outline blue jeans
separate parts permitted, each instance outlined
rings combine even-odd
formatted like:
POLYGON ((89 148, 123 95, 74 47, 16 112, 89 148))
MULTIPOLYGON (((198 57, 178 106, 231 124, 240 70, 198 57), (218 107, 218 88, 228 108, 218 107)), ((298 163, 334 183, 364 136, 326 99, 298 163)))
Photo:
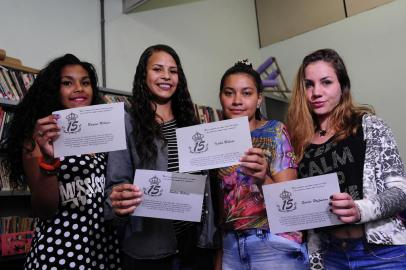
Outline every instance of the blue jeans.
POLYGON ((295 270, 308 269, 309 267, 307 252, 304 244, 300 244, 264 230, 255 229, 240 231, 228 231, 224 234, 223 241, 223 253, 222 270, 265 270, 272 269, 295 270))
POLYGON ((323 250, 323 259, 326 270, 347 270, 357 270, 366 269, 370 270, 387 269, 406 269, 406 246, 404 245, 397 246, 391 245, 383 245, 365 244, 362 239, 354 239, 348 240, 330 239, 330 242, 327 246, 325 243, 323 250))

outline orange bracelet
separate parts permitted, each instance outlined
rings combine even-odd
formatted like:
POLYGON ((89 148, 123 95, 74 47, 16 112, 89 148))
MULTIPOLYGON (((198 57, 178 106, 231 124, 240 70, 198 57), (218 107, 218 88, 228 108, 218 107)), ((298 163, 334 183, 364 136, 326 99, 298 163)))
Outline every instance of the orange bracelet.
POLYGON ((56 171, 56 169, 60 167, 61 163, 59 159, 55 159, 54 163, 50 164, 45 162, 44 157, 42 156, 38 158, 38 163, 40 168, 46 171, 56 171))

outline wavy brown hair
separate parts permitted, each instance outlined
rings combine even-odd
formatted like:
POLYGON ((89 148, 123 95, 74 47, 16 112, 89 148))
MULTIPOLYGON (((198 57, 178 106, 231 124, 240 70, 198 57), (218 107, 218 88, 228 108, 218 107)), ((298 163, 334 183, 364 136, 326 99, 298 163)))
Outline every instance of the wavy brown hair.
POLYGON ((293 146, 299 161, 302 158, 306 147, 310 144, 315 132, 319 127, 318 119, 309 105, 306 97, 305 78, 305 70, 309 64, 321 61, 328 63, 334 69, 341 87, 342 94, 340 102, 334 109, 330 116, 330 123, 332 123, 332 128, 337 132, 333 140, 338 141, 355 134, 361 122, 360 119, 364 114, 373 114, 375 113, 372 107, 368 105, 359 105, 354 103, 350 90, 351 84, 344 62, 337 52, 331 49, 320 49, 308 55, 304 58, 296 76, 293 86, 293 91, 287 114, 287 125, 293 146))

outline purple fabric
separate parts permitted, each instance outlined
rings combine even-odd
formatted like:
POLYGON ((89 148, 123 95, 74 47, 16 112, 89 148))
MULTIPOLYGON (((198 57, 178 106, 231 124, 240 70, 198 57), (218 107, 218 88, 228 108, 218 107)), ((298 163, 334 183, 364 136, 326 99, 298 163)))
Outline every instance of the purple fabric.
POLYGON ((278 80, 262 80, 263 86, 266 87, 274 87, 278 85, 278 80))
POLYGON ((256 71, 260 74, 263 72, 273 63, 274 59, 273 57, 269 57, 265 62, 258 67, 256 71))

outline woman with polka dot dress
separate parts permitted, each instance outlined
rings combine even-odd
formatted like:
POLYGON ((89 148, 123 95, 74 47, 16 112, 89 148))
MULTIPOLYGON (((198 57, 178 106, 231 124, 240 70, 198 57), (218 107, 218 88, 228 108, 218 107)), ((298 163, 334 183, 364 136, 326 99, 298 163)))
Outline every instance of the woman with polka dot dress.
POLYGON ((60 158, 54 158, 54 151, 52 142, 58 137, 60 129, 57 125, 58 115, 50 115, 54 111, 97 104, 99 100, 96 74, 93 66, 87 62, 83 62, 71 54, 67 54, 50 62, 38 75, 27 94, 18 106, 11 126, 8 144, 8 150, 11 162, 11 177, 18 184, 28 184, 31 192, 31 198, 33 213, 38 217, 33 240, 25 265, 25 269, 121 269, 118 248, 118 243, 114 232, 105 226, 103 209, 104 197, 105 174, 107 158, 105 153, 83 155, 60 158))

